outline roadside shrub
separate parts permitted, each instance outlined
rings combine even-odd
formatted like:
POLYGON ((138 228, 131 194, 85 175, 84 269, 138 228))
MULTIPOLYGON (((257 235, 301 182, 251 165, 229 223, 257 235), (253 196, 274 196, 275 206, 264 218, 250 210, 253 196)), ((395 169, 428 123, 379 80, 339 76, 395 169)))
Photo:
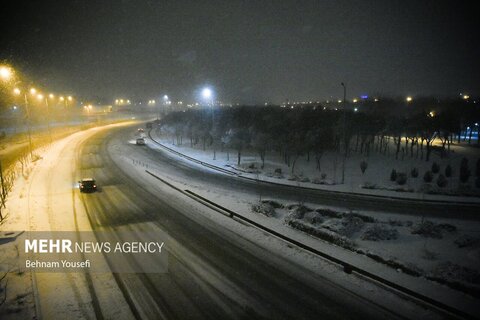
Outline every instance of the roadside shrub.
POLYGON ((349 239, 343 236, 341 236, 333 232, 326 230, 318 228, 313 227, 303 223, 301 220, 292 219, 287 221, 287 224, 294 228, 334 244, 349 250, 353 251, 356 247, 355 243, 349 239))
POLYGON ((460 180, 462 183, 466 183, 468 180, 471 174, 468 165, 468 159, 464 157, 461 162, 460 171, 460 180))
POLYGON ((461 236, 457 238, 454 242, 457 246, 458 248, 469 247, 470 247, 475 244, 480 240, 469 235, 461 235, 461 236))
POLYGON ((268 199, 263 199, 265 200, 261 200, 261 203, 270 205, 271 206, 276 209, 278 208, 282 208, 283 206, 282 204, 274 200, 268 199))
POLYGON ((419 173, 418 174, 418 170, 417 168, 413 168, 411 171, 411 175, 413 178, 417 178, 419 173))
POLYGON ((371 226, 362 234, 361 239, 364 240, 374 241, 389 240, 394 240, 398 238, 398 232, 396 229, 392 228, 387 228, 386 226, 378 224, 373 224, 375 225, 371 226))
POLYGON ((362 173, 363 174, 364 174, 368 166, 368 164, 364 159, 362 162, 361 160, 360 166, 362 173))
POLYGON ((262 214, 268 217, 270 217, 275 216, 276 212, 275 213, 275 209, 271 204, 267 203, 262 203, 258 204, 253 204, 252 207, 252 211, 258 213, 262 214))
POLYGON ((437 173, 440 171, 440 167, 438 163, 437 162, 433 162, 431 169, 432 173, 436 174, 437 173))
POLYGON ((397 173, 395 169, 392 169, 390 176, 390 180, 392 181, 396 181, 397 177, 397 173))
POLYGON ((442 228, 433 222, 428 220, 424 220, 414 226, 411 232, 412 234, 416 234, 420 235, 424 237, 434 238, 441 239, 442 237, 442 228))
POLYGON ((431 171, 426 171, 428 172, 425 172, 423 179, 424 181, 428 183, 432 182, 433 178, 433 175, 431 171))
POLYGON ((327 174, 325 173, 321 173, 321 179, 325 180, 327 176, 327 174))
POLYGON ((397 184, 402 185, 404 185, 407 181, 407 174, 405 173, 398 173, 397 176, 396 180, 397 184))
POLYGON ((450 164, 448 164, 445 169, 445 176, 449 178, 450 177, 452 176, 452 168, 450 164))
POLYGON ((343 217, 345 215, 341 212, 335 211, 328 209, 318 208, 320 209, 316 209, 315 211, 323 216, 331 218, 337 218, 339 219, 343 217))
POLYGON ((282 169, 280 168, 276 168, 274 171, 275 174, 281 175, 282 173, 282 169))
POLYGON ((448 183, 448 181, 445 177, 444 175, 440 174, 437 179, 437 182, 436 182, 439 187, 442 188, 446 187, 448 183))

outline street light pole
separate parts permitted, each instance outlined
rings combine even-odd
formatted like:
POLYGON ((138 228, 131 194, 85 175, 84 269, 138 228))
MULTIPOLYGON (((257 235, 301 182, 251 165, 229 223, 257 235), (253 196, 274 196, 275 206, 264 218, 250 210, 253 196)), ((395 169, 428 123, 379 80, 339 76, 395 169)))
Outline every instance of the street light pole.
POLYGON ((52 141, 52 137, 50 125, 50 111, 48 102, 48 98, 46 95, 45 100, 46 109, 47 117, 47 126, 49 134, 50 144, 52 141))
POLYGON ((31 160, 33 161, 32 141, 31 136, 30 112, 29 108, 28 103, 27 93, 25 91, 24 94, 25 108, 27 119, 27 128, 29 143, 29 149, 31 160))
POLYGON ((342 184, 344 184, 345 180, 345 164, 347 156, 347 146, 346 127, 346 86, 342 81, 341 85, 342 85, 344 90, 343 101, 343 131, 344 149, 344 154, 342 166, 342 184))

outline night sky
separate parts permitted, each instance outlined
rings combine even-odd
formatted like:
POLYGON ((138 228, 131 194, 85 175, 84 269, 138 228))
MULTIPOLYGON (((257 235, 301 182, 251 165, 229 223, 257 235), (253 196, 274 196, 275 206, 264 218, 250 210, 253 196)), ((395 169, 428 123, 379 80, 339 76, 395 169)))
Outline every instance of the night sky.
POLYGON ((1 13, 2 27, 0 46, 0 60, 5 60, 45 87, 60 91, 67 90, 86 97, 98 96, 110 100, 120 96, 135 99, 148 99, 167 94, 174 100, 192 101, 201 87, 211 85, 220 100, 227 102, 255 103, 318 99, 343 96, 341 81, 347 82, 349 97, 364 95, 458 95, 461 91, 479 95, 480 81, 479 19, 472 2, 452 1, 188 1, 3 1, 1 13))

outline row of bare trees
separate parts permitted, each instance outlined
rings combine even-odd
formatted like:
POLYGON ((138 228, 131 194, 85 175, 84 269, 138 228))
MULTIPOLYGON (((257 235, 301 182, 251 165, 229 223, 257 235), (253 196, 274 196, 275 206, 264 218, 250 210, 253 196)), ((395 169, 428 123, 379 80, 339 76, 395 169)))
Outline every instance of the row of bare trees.
POLYGON ((313 107, 282 108, 271 106, 265 107, 245 106, 228 108, 188 110, 169 114, 160 121, 160 129, 172 137, 174 143, 181 145, 186 137, 192 147, 200 144, 204 150, 208 147, 213 149, 215 158, 217 150, 235 150, 239 166, 243 151, 248 148, 256 151, 264 165, 267 152, 275 152, 282 156, 286 164, 294 170, 298 158, 305 155, 309 161, 313 157, 319 171, 321 167, 321 159, 326 152, 340 152, 348 157, 351 152, 361 153, 367 156, 372 152, 391 154, 396 158, 409 156, 429 161, 433 150, 433 141, 441 141, 440 156, 447 155, 454 140, 466 139, 467 131, 464 123, 469 123, 471 129, 480 117, 474 105, 463 100, 449 100, 441 101, 426 99, 423 104, 407 105, 392 99, 383 99, 383 102, 375 104, 368 101, 358 106, 356 111, 352 108, 345 112, 320 105, 313 107))
POLYGON ((0 160, 0 222, 2 222, 5 217, 4 216, 3 212, 6 207, 6 203, 8 194, 13 186, 15 177, 15 174, 13 170, 3 170, 2 164, 0 160))

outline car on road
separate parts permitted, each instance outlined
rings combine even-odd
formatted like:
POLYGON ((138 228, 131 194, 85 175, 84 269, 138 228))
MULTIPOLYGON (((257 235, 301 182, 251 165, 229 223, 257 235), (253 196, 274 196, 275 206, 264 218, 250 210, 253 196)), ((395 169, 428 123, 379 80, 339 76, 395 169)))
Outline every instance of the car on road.
POLYGON ((137 138, 136 140, 136 144, 139 145, 145 145, 146 143, 144 138, 142 136, 141 138, 137 138))
POLYGON ((144 129, 143 128, 139 128, 136 130, 140 133, 143 133, 144 131, 144 129))
POLYGON ((97 187, 95 179, 91 178, 83 178, 82 180, 78 181, 79 183, 80 192, 95 192, 97 189, 97 187))

